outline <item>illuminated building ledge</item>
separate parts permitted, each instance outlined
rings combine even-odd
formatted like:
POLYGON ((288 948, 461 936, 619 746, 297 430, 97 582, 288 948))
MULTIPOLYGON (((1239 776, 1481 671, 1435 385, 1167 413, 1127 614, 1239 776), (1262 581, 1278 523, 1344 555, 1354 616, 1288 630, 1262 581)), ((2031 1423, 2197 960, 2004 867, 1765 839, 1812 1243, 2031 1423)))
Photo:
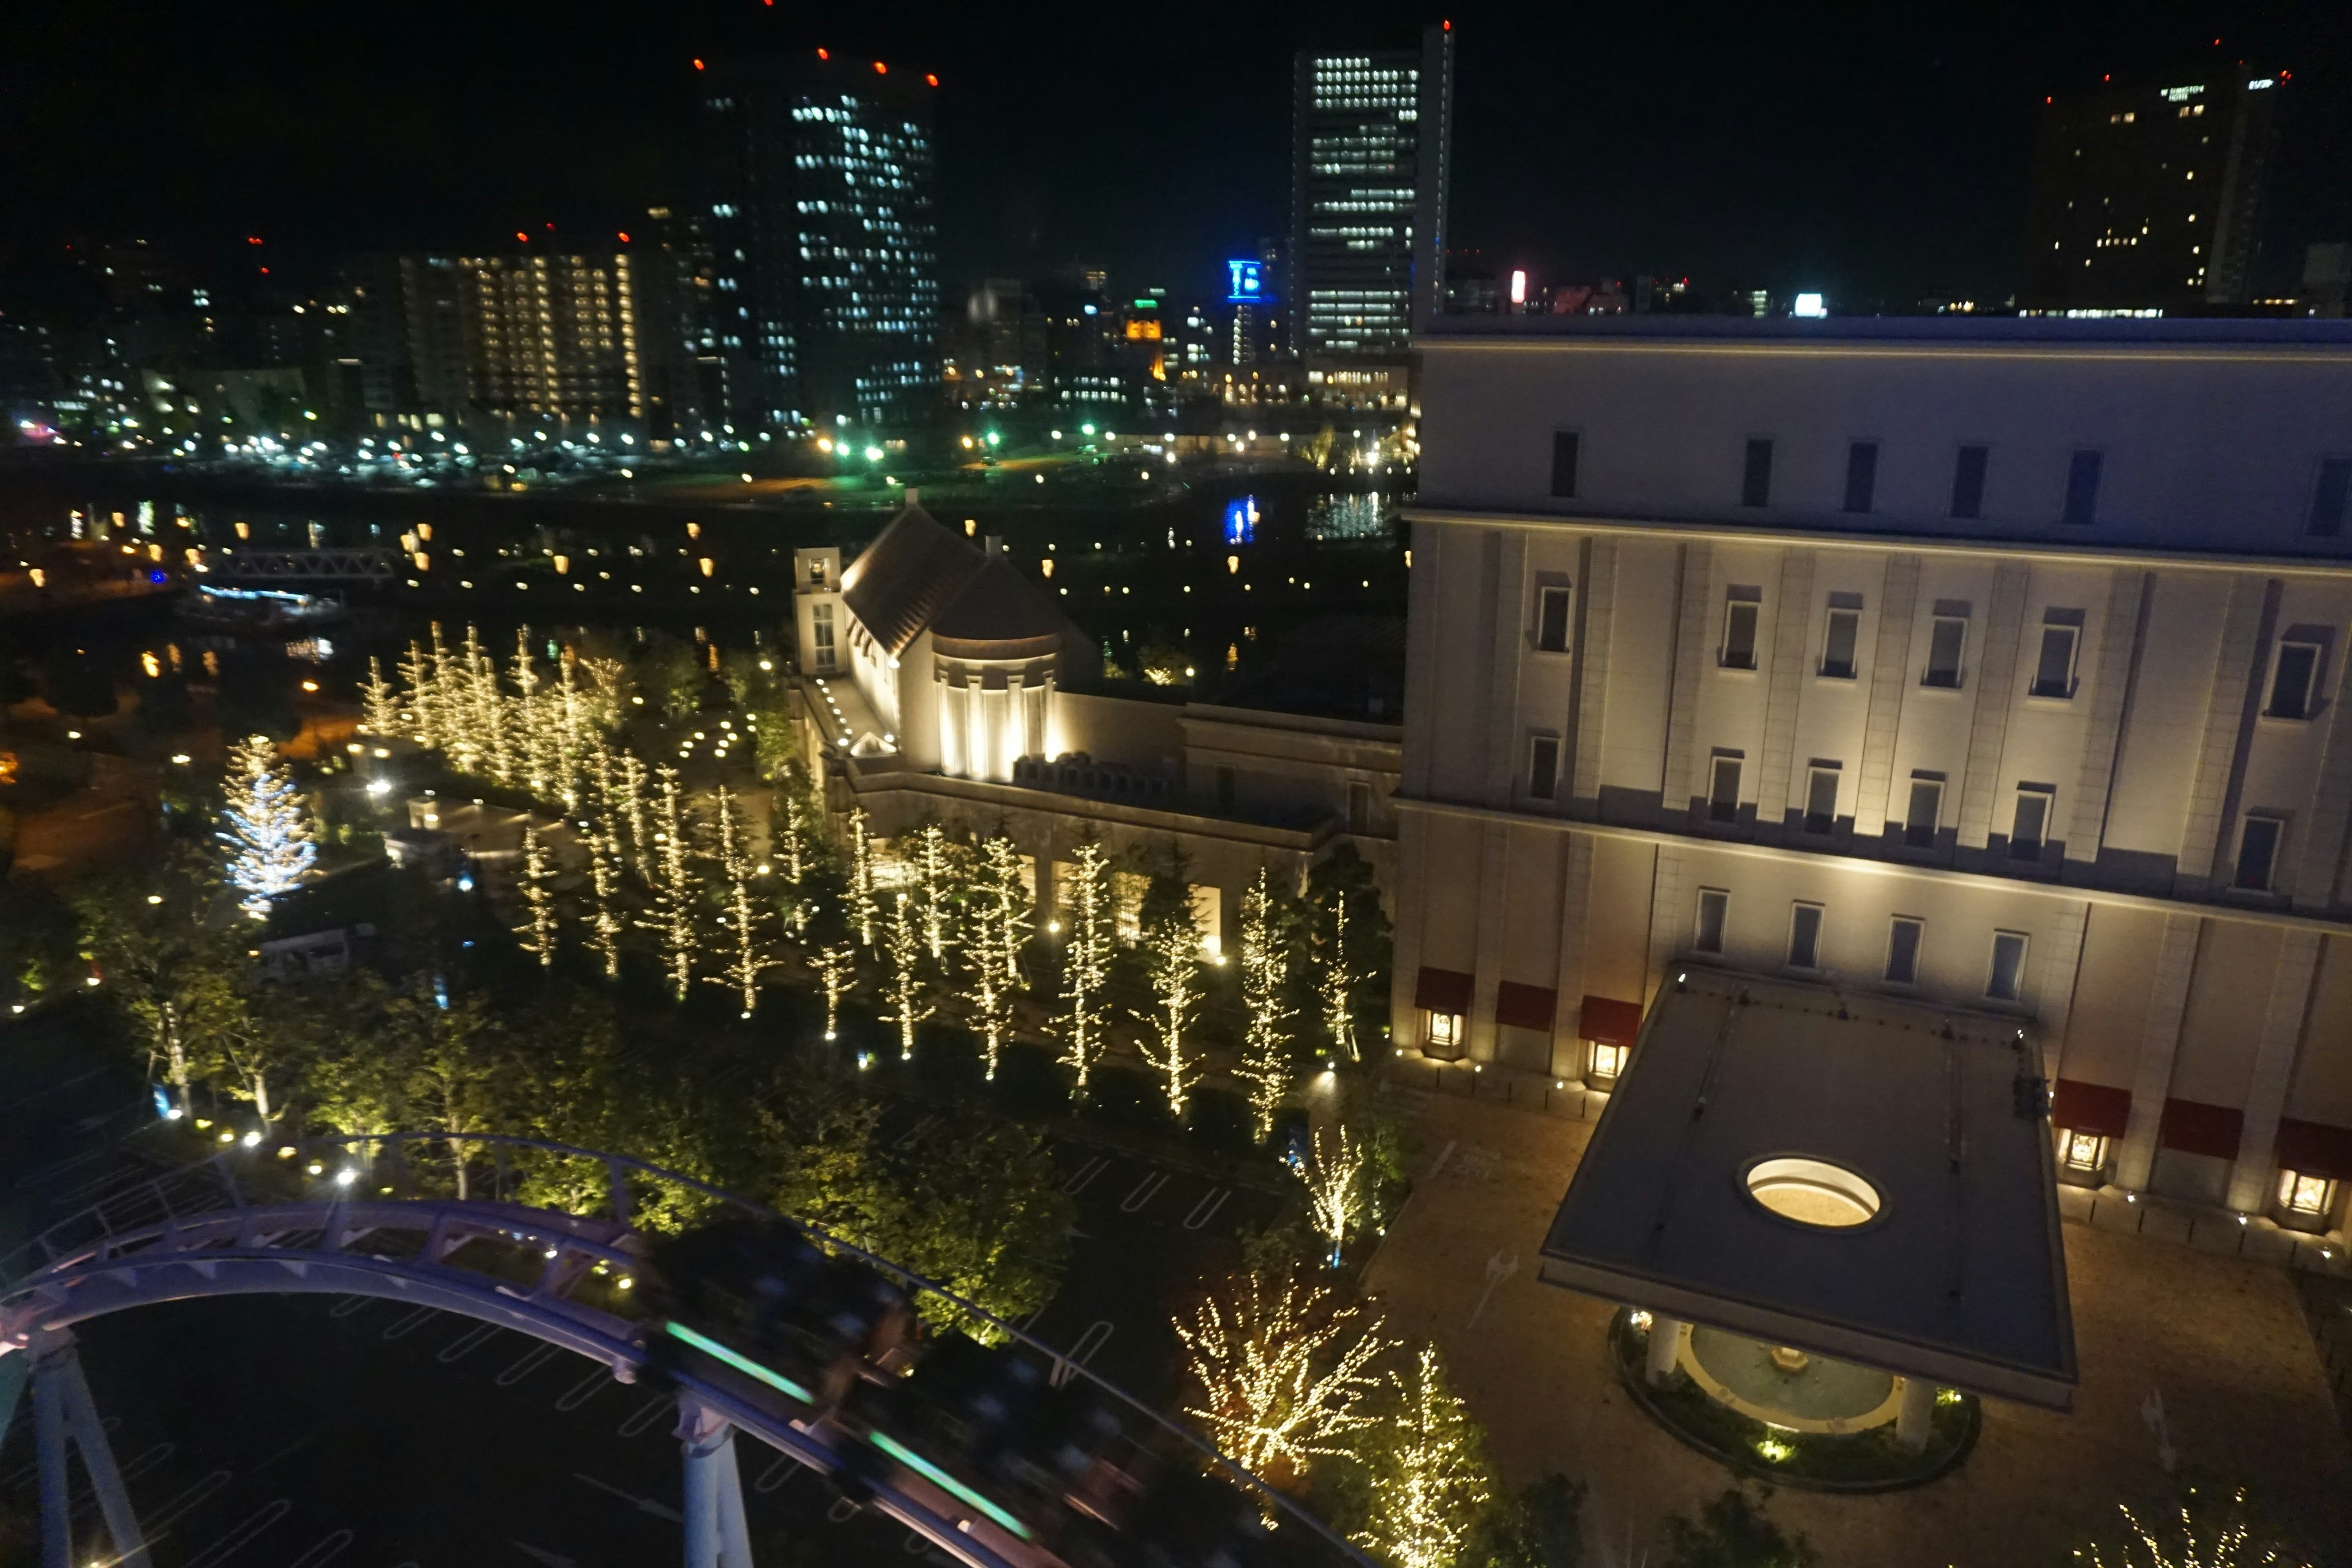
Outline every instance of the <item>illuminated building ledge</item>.
POLYGON ((2061 1410, 2070 1408, 2077 1373, 2047 1118, 2039 1095, 2039 1051, 2012 1022, 1949 1009, 1843 994, 1830 988, 1690 971, 1661 991, 1542 1247, 1540 1274, 1545 1281, 1655 1313, 1978 1394, 2061 1410), (1856 1224, 1808 1225, 1765 1207, 1745 1180, 1762 1161, 1817 1161, 1862 1177, 1873 1213, 1856 1224))

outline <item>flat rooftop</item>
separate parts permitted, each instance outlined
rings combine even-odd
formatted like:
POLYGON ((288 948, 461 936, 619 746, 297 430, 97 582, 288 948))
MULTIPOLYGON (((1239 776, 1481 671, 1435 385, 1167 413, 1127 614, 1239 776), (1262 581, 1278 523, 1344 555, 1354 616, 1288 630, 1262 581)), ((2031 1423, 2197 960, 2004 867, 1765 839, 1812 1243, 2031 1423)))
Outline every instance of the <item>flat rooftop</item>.
POLYGON ((1549 1282, 1671 1316, 1993 1396, 2063 1409, 2070 1406, 2076 1368, 2040 1059, 2013 1021, 1690 967, 1662 991, 1543 1244, 1541 1275, 1549 1282), (1862 1178, 1876 1212, 1863 1222, 1822 1226, 1767 1208, 1749 1186, 1765 1161, 1817 1162, 1862 1178))
POLYGON ((1866 316, 1815 318, 1645 313, 1613 316, 1438 316, 1417 341, 1438 346, 1497 340, 1631 340, 1637 342, 1842 343, 1899 342, 1965 346, 2075 342, 2117 347, 2157 347, 2273 345, 2282 348, 2352 347, 2352 319, 2254 317, 2195 317, 2081 319, 1978 315, 1866 316))

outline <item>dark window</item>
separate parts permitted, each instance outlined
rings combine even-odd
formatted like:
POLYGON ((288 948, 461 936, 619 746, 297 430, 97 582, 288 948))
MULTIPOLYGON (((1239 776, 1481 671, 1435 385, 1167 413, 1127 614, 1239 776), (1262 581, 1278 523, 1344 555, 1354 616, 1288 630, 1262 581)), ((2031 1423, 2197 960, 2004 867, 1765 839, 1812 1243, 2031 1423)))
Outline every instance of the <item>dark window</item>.
POLYGON ((2322 462, 2307 523, 2307 533, 2315 537, 2336 538, 2343 534, 2348 510, 2352 510, 2352 458, 2333 458, 2322 462))
POLYGON ((2015 860, 2034 861, 2042 858, 2053 796, 2047 791, 2036 789, 2021 789, 2017 796, 2009 848, 2009 856, 2015 860))
POLYGON ((1925 924, 1917 918, 1895 916, 1891 925, 1885 979, 1892 984, 1911 984, 1916 982, 1917 962, 1925 924))
POLYGON ((2062 521, 2068 524, 2087 525, 2093 522, 2095 515, 2103 455, 2095 450, 2077 450, 2072 454, 2068 470, 2062 521))
POLYGON ((1734 598, 1727 602, 1724 640, 1720 661, 1723 668, 1753 670, 1756 667, 1756 646, 1760 606, 1755 599, 1734 598))
POLYGON ((1741 505, 1750 508, 1764 508, 1769 505, 1773 449, 1773 442, 1768 438, 1750 438, 1746 442, 1741 505))
POLYGON ((1723 950, 1728 894, 1724 889, 1702 889, 1699 893, 1693 950, 1706 953, 1720 953, 1723 950))
POLYGON ((1567 586, 1548 586, 1539 589, 1538 613, 1537 647, 1543 651, 1563 652, 1568 650, 1570 600, 1570 592, 1567 586))
POLYGON ((1933 621, 1927 663, 1922 683, 1928 687, 1957 688, 1961 684, 1961 663, 1968 621, 1963 617, 1938 616, 1933 621))
POLYGON ((2311 717, 2313 691, 2322 650, 2315 643, 2284 642, 2279 649, 2270 700, 2265 710, 2268 717, 2301 720, 2311 717))
POLYGON ((1551 479, 1550 493, 1554 498, 1572 499, 1577 495, 1580 447, 1580 436, 1577 432, 1561 431, 1554 433, 1552 439, 1551 479))
POLYGON ((1719 755, 1713 758, 1708 803, 1708 816, 1711 821, 1729 823, 1738 821, 1742 763, 1738 757, 1719 755))
POLYGON ((1220 811, 1231 811, 1234 806, 1236 789, 1236 771, 1229 766, 1220 766, 1215 769, 1214 781, 1216 805, 1220 811))
POLYGON ((1825 836, 1832 831, 1836 820, 1839 789, 1840 770, 1829 767, 1816 766, 1811 770, 1803 826, 1806 833, 1825 836))
POLYGON ((1996 1000, 2017 1001, 2021 994, 2022 970, 2027 950, 2027 937, 2022 933, 1999 931, 1995 936, 1986 995, 1996 1000))
POLYGON ((2246 817, 2242 830, 2233 885, 2240 889, 2271 891, 2284 825, 2280 818, 2256 816, 2246 817))
POLYGON ((1957 451, 1949 514, 1956 519, 1977 519, 1981 517, 1990 447, 1980 445, 1963 445, 1957 451))
POLYGON ((1912 781, 1904 826, 1905 843, 1912 847, 1931 847, 1936 844, 1940 823, 1941 796, 1944 785, 1942 779, 1915 776, 1912 781))
POLYGON ((1814 970, 1820 967, 1819 943, 1822 915, 1822 905, 1800 902, 1792 905, 1788 959, 1790 967, 1804 970, 1814 970))
POLYGON ((1845 679, 1853 679, 1856 673, 1856 656, 1860 613, 1858 609, 1832 607, 1828 611, 1823 653, 1820 673, 1824 677, 1845 679))
POLYGON ((1548 800, 1553 798, 1557 784, 1559 742, 1556 736, 1539 735, 1530 739, 1528 791, 1531 798, 1548 800))
POLYGON ((1878 446, 1876 442, 1859 441, 1850 444, 1844 491, 1843 510, 1849 513, 1867 513, 1873 510, 1878 446))
POLYGON ((1348 813, 1349 830, 1360 835, 1371 830, 1372 805, 1372 790, 1370 784, 1361 782, 1349 782, 1348 788, 1348 813))
POLYGON ((2041 648, 2034 679, 2029 695, 2043 698, 2070 698, 2074 690, 2074 673, 2077 632, 2074 626, 2063 625, 2046 625, 2042 627, 2041 648))

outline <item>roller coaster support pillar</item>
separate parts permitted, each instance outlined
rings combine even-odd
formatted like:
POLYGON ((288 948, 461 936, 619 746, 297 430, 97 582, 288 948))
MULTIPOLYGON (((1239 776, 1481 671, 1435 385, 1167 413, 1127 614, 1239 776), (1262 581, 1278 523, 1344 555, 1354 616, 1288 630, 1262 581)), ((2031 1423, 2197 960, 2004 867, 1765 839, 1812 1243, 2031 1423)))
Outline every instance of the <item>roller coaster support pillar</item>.
POLYGON ((142 1532, 69 1335, 54 1331, 36 1338, 32 1371, 43 1539, 43 1568, 74 1568, 67 1447, 68 1439, 79 1448, 115 1554, 108 1561, 121 1568, 149 1568, 149 1559, 142 1532))
POLYGON ((736 1457, 733 1427, 725 1419, 692 1399, 681 1398, 677 1433, 683 1447, 685 1476, 684 1496, 686 1568, 752 1568, 745 1510, 736 1457))

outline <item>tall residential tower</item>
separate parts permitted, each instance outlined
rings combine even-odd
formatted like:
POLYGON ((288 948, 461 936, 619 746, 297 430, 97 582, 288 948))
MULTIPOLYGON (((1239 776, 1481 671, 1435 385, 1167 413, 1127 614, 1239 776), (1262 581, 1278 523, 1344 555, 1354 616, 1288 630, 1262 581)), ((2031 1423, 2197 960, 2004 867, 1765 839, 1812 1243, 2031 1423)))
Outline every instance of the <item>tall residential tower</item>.
POLYGON ((717 167, 711 215, 716 348, 728 367, 729 421, 739 429, 806 422, 903 423, 929 405, 939 376, 939 299, 931 106, 937 79, 892 69, 885 61, 841 61, 818 49, 812 58, 745 59, 714 68, 705 100, 717 167))
POLYGON ((1341 53, 1301 52, 1295 60, 1292 208, 1287 294, 1293 347, 1307 358, 1402 356, 1441 302, 1454 78, 1454 36, 1449 23, 1425 29, 1419 49, 1341 53))

